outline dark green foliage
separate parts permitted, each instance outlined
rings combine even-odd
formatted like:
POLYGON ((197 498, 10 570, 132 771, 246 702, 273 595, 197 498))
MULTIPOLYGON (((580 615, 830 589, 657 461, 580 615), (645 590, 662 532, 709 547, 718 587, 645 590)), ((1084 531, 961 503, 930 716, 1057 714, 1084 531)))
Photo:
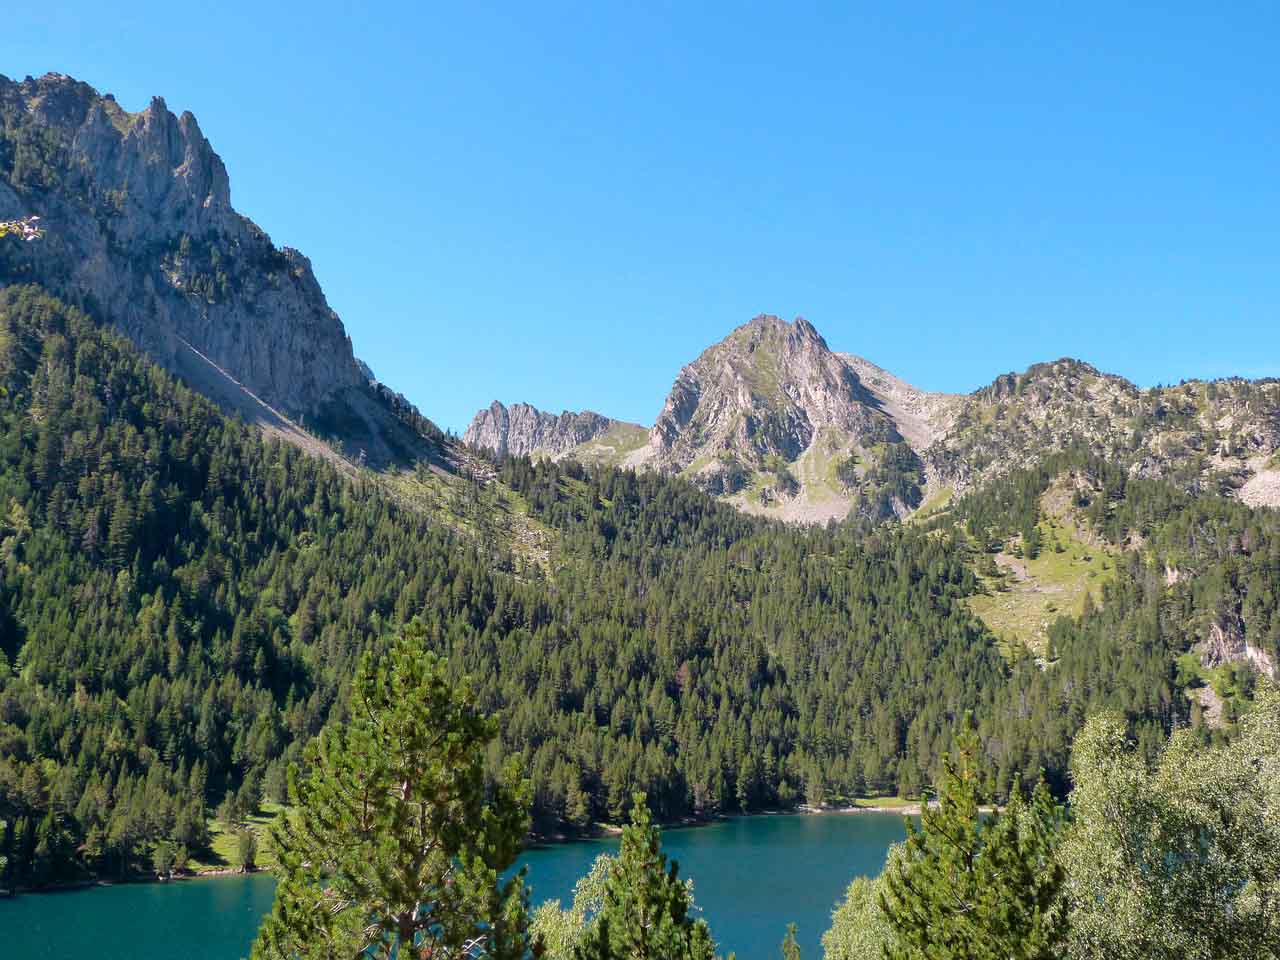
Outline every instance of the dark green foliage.
POLYGON ((455 579, 488 578, 486 561, 380 496, 343 480, 330 468, 225 417, 139 356, 129 345, 33 287, 0 290, 0 521, 0 814, 31 839, 49 814, 74 842, 25 845, 9 865, 19 886, 72 879, 84 871, 113 877, 143 867, 150 845, 167 838, 196 851, 204 845, 210 802, 229 795, 240 819, 258 805, 264 783, 283 784, 282 769, 327 717, 361 650, 437 595, 442 614, 451 617, 463 595, 448 588, 455 579))
MULTIPOLYGON (((969 538, 942 527, 795 529, 744 516, 678 480, 649 474, 511 459, 497 472, 556 538, 548 569, 521 567, 495 535, 464 542, 381 492, 223 415, 84 316, 31 287, 0 289, 0 667, 0 857, 8 857, 0 888, 148 872, 157 842, 204 851, 211 808, 242 823, 263 799, 283 800, 286 768, 330 718, 345 718, 344 690, 360 655, 416 616, 453 676, 472 675, 481 709, 501 716, 499 755, 517 756, 534 781, 534 829, 565 831, 623 817, 633 790, 644 789, 659 819, 832 801, 868 793, 917 794, 933 777, 957 716, 972 710, 988 746, 984 774, 995 797, 1044 767, 1055 790, 1065 793, 1067 746, 1089 710, 1105 705, 1125 712, 1144 747, 1191 717, 1176 659, 1219 624, 1274 652, 1280 639, 1277 515, 1210 498, 1197 499, 1081 459, 1020 475, 956 505, 975 537, 1012 536, 1034 524, 1037 498, 1063 464, 1088 473, 1087 510, 1114 543, 1137 533, 1154 553, 1128 559, 1091 614, 1051 628, 1055 665, 1005 664, 960 600, 975 589, 969 538), (1169 590, 1161 573, 1165 561, 1195 572, 1169 590)), ((476 530, 495 508, 474 480, 476 530)))
POLYGON ((155 845, 152 854, 152 863, 156 876, 163 879, 169 878, 177 865, 179 858, 179 848, 170 841, 161 841, 155 845))
POLYGON ((237 832, 236 843, 235 865, 241 872, 251 872, 257 868, 256 860, 258 851, 256 834, 252 830, 243 827, 237 832))
POLYGON ((556 578, 571 644, 523 645, 535 698, 555 693, 550 712, 518 695, 508 701, 506 735, 537 728, 530 764, 538 792, 558 809, 576 781, 588 787, 598 819, 620 819, 632 789, 644 786, 656 816, 757 809, 781 805, 914 788, 928 780, 957 713, 990 702, 1006 668, 957 599, 973 590, 973 578, 949 540, 895 528, 864 536, 851 529, 798 530, 752 520, 685 485, 660 476, 515 460, 504 464, 502 478, 527 498, 537 515, 560 531, 565 567, 556 578))
POLYGON ((624 829, 618 858, 612 866, 606 885, 603 906, 593 925, 588 928, 581 946, 575 950, 576 960, 712 960, 715 946, 706 922, 690 916, 690 892, 678 878, 678 864, 673 861, 669 867, 661 848, 661 831, 653 824, 643 794, 635 795, 631 824, 624 829))
MULTIPOLYGON (((997 796, 1006 796, 1016 773, 1028 781, 1044 770, 1058 796, 1070 790, 1067 769, 1070 742, 1089 714, 1105 709, 1123 713, 1144 757, 1154 759, 1171 730, 1192 720, 1192 706, 1185 690, 1202 682, 1198 673, 1180 669, 1179 658, 1187 656, 1195 662, 1214 655, 1215 638, 1242 641, 1280 661, 1280 512, 1254 509, 1220 496, 1189 494, 1164 481, 1132 479, 1124 471, 1077 450, 1050 456, 1037 468, 1015 472, 957 501, 953 510, 980 549, 1034 528, 1040 517, 1040 498, 1055 478, 1067 477, 1077 488, 1073 503, 1090 529, 1099 533, 1118 551, 1116 577, 1104 585, 1081 618, 1060 618, 1048 628, 1052 665, 1043 669, 1028 657, 1016 665, 994 714, 979 720, 997 796)), ((1242 680, 1225 684, 1228 721, 1252 693, 1253 668, 1239 664, 1219 672, 1242 680)))
POLYGON ((47 128, 30 121, 20 121, 0 105, 0 174, 21 190, 47 190, 56 187, 62 178, 66 164, 65 151, 57 136, 47 128))
POLYGON ((857 468, 861 462, 860 458, 854 453, 837 463, 836 470, 837 476, 846 489, 851 489, 856 486, 860 478, 857 468))
POLYGON ((416 614, 455 675, 471 674, 483 709, 503 716, 501 753, 518 756, 535 780, 534 817, 542 830, 622 817, 633 789, 645 789, 660 817, 793 804, 809 792, 831 798, 919 783, 944 748, 953 711, 991 704, 1005 668, 956 599, 972 590, 973 578, 947 540, 897 530, 862 539, 849 531, 800 531, 746 518, 681 482, 652 475, 511 461, 501 475, 559 535, 553 578, 511 576, 512 558, 476 550, 365 484, 347 482, 331 468, 224 416, 139 356, 128 344, 33 287, 0 291, 0 374, 8 393, 0 402, 0 623, 7 624, 0 649, 0 817, 14 823, 10 872, 21 887, 91 874, 114 877, 150 868, 150 849, 162 839, 202 849, 209 810, 225 801, 228 820, 242 821, 265 796, 281 800, 283 771, 335 711, 360 653, 416 614))
POLYGON ((799 484, 785 458, 778 454, 771 454, 764 459, 763 470, 771 477, 773 490, 784 496, 791 496, 797 493, 799 489, 799 484))
POLYGON ((837 474, 843 484, 856 494, 852 512, 856 516, 874 523, 896 517, 898 508, 910 510, 921 504, 923 484, 925 480, 923 466, 918 456, 906 442, 885 442, 877 446, 863 475, 859 477, 856 470, 859 458, 851 457, 837 465, 837 474))
POLYGON ((316 960, 341 957, 465 956, 493 960, 523 960, 530 948, 524 872, 504 882, 499 875, 512 865, 527 828, 528 784, 518 781, 513 763, 492 791, 485 786, 485 751, 497 734, 497 723, 479 713, 468 685, 449 679, 443 663, 428 650, 424 631, 414 624, 381 660, 365 655, 353 683, 350 722, 327 729, 305 752, 306 774, 291 767, 289 797, 292 811, 271 830, 279 880, 272 912, 264 921, 253 952, 255 960, 316 960))
POLYGON ((1062 815, 1042 782, 1027 801, 1016 783, 1006 810, 983 817, 979 813, 979 760, 975 735, 961 735, 957 754, 944 760, 937 806, 924 809, 918 829, 907 820, 908 836, 903 855, 888 871, 880 905, 893 933, 884 952, 887 960, 1056 960, 1065 941, 1066 925, 1057 899, 1066 876, 1055 855, 1062 815))

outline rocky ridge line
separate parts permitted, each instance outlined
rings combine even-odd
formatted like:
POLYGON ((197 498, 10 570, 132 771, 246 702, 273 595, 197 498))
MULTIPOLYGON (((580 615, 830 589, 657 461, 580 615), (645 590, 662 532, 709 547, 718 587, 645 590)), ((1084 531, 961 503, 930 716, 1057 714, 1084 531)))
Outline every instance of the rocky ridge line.
MULTIPOLYGON (((1234 495, 1253 506, 1280 506, 1280 381, 1229 379, 1142 390, 1124 379, 1070 358, 1034 365, 1025 372, 1005 374, 967 396, 923 391, 858 355, 832 352, 811 323, 761 315, 732 332, 681 369, 646 441, 617 462, 630 466, 682 474, 744 509, 807 523, 842 518, 854 507, 873 518, 905 517, 934 494, 961 493, 1016 468, 1031 466, 1047 453, 1077 447, 1126 465, 1134 476, 1164 478, 1197 492, 1234 495)), ((479 435, 483 411, 468 434, 493 450, 498 441, 479 435)), ((555 455, 579 455, 567 440, 555 455)))
POLYGON ((463 435, 464 443, 489 451, 499 457, 541 454, 556 458, 607 433, 618 422, 591 411, 577 412, 565 411, 558 415, 541 411, 527 403, 516 403, 508 407, 495 400, 489 407, 477 413, 463 435))
POLYGON ((33 280, 115 324, 152 357, 170 369, 182 369, 186 342, 268 403, 291 414, 314 412, 342 390, 367 386, 342 323, 328 304, 306 257, 295 250, 275 247, 264 231, 232 208, 228 172, 190 112, 175 116, 158 96, 140 113, 125 112, 113 98, 67 76, 54 73, 16 83, 0 75, 0 218, 37 213, 47 230, 41 244, 9 245, 0 254, 0 283, 33 280))

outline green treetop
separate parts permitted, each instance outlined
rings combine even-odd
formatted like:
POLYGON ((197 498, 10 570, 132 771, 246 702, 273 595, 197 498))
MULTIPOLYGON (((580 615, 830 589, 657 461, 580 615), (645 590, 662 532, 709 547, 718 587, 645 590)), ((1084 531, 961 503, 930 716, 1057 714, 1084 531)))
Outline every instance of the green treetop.
POLYGON ((1061 815, 1042 782, 1027 801, 1016 782, 1006 811, 986 818, 980 817, 976 736, 970 731, 961 735, 956 753, 944 760, 937 805, 923 809, 919 830, 908 821, 908 839, 881 892, 881 908, 892 931, 883 953, 888 960, 1050 960, 1059 956, 1065 936, 1065 922, 1057 900, 1065 875, 1054 857, 1061 815))
POLYGON ((796 936, 797 929, 795 923, 790 923, 787 927, 785 935, 781 947, 781 951, 783 960, 801 960, 801 951, 796 936))
POLYGON ((643 794, 634 796, 633 822, 624 829, 618 859, 613 863, 605 886, 604 901, 594 924, 590 926, 575 953, 577 960, 714 960, 714 943, 707 923, 690 915, 692 899, 690 888, 678 880, 678 864, 674 861, 667 868, 667 858, 661 851, 661 830, 653 823, 643 794))
POLYGON ((410 947, 419 957, 522 959, 531 948, 527 931, 527 897, 522 874, 503 882, 499 875, 513 863, 527 827, 527 784, 517 782, 512 768, 491 795, 485 791, 484 752, 496 735, 496 723, 478 712, 469 689, 447 681, 443 662, 426 649, 424 632, 411 625, 381 662, 366 654, 354 679, 348 724, 329 728, 306 750, 307 777, 290 770, 289 795, 294 811, 271 830, 280 880, 272 913, 265 919, 252 953, 255 960, 309 960, 321 958, 406 958, 410 947))
POLYGON ((561 908, 559 900, 547 901, 540 905, 533 915, 530 927, 531 935, 541 942, 545 960, 573 960, 575 950, 580 946, 603 906, 607 882, 616 863, 616 858, 609 854, 600 854, 593 863, 591 870, 575 884, 572 905, 567 909, 561 908))

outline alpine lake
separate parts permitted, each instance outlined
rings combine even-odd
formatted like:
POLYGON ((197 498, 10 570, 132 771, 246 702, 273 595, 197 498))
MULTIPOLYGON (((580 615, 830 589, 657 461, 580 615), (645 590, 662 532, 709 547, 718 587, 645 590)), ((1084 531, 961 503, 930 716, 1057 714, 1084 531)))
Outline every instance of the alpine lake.
MULTIPOLYGON (((905 836, 901 815, 862 812, 738 817, 703 826, 664 830, 662 847, 669 858, 679 861, 681 878, 693 877, 695 899, 718 941, 720 955, 735 951, 739 960, 777 960, 787 923, 796 922, 804 958, 814 960, 821 956, 820 937, 830 926, 831 913, 854 876, 879 874, 890 846, 905 836)), ((247 956, 262 915, 270 910, 275 882, 268 874, 114 885, 57 893, 27 894, 0 901, 0 956, 8 960, 64 960, 69 957, 91 957, 95 960, 235 960, 247 956)), ((525 852, 519 862, 528 866, 534 906, 550 898, 570 903, 573 887, 600 853, 617 851, 616 837, 539 847, 525 852)))

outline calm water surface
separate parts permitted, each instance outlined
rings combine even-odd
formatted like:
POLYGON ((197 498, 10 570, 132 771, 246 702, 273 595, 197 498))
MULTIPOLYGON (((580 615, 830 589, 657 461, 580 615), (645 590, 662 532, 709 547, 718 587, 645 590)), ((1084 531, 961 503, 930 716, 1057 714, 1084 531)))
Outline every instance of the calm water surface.
MULTIPOLYGON (((740 817, 706 827, 666 830, 663 849, 680 863, 681 876, 694 878, 696 899, 720 941, 721 952, 736 951, 740 960, 776 960, 786 923, 796 921, 806 960, 820 957, 819 938, 829 925, 831 911, 853 876, 879 873, 890 845, 905 836, 900 816, 886 814, 740 817)), ((267 875, 154 884, 128 884, 66 893, 31 895, 0 901, 0 959, 25 960, 82 956, 103 960, 234 960, 247 955, 261 916, 270 909, 274 883, 267 875)), ((599 853, 616 851, 617 840, 599 840, 543 848, 525 853, 535 903, 559 897, 567 905, 573 887, 599 853)))

